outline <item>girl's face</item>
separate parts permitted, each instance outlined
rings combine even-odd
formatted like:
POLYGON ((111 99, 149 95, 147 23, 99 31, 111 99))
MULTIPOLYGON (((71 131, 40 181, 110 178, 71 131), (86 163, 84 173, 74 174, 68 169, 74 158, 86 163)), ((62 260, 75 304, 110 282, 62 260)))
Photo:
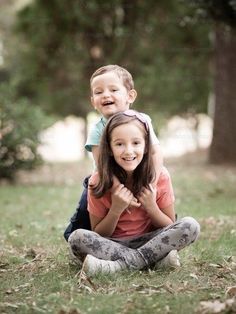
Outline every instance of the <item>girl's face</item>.
POLYGON ((141 122, 137 121, 132 121, 132 122, 120 125, 112 130, 111 135, 111 139, 110 144, 113 156, 117 164, 121 167, 126 171, 128 175, 132 175, 133 171, 135 170, 142 160, 145 152, 145 134, 144 127, 141 122))

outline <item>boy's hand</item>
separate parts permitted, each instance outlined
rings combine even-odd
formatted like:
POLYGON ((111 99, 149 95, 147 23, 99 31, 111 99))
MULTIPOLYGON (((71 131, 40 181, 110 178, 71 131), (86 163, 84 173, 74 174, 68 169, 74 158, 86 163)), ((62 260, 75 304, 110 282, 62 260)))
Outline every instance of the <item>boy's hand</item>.
POLYGON ((152 184, 149 184, 150 189, 144 188, 143 188, 138 197, 139 202, 140 202, 147 211, 151 211, 156 205, 156 196, 157 192, 156 188, 153 187, 152 184))

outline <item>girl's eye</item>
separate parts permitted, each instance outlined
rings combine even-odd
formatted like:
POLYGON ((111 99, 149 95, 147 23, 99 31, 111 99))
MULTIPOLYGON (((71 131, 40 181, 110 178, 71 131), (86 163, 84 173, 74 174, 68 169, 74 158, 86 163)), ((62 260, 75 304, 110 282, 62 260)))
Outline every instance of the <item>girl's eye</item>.
POLYGON ((93 93, 96 95, 101 94, 103 92, 99 91, 97 91, 93 93))
POLYGON ((134 144, 135 145, 139 145, 141 143, 139 141, 135 141, 134 144))

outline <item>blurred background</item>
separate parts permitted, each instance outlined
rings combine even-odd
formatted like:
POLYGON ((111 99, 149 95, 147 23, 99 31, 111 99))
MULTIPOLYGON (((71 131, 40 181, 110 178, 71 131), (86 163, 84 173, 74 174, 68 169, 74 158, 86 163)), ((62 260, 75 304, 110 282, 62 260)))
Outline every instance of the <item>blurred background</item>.
POLYGON ((236 164, 236 92, 236 1, 192 0, 151 0, 147 1, 139 0, 76 0, 72 1, 60 0, 0 0, 0 178, 14 180, 19 170, 25 169, 31 170, 43 163, 66 162, 79 162, 87 157, 83 146, 90 126, 97 118, 90 103, 89 79, 94 70, 103 65, 110 64, 118 64, 126 68, 132 73, 138 96, 133 108, 150 115, 155 129, 159 136, 165 157, 177 157, 189 152, 203 150, 207 152, 207 162, 214 164, 236 164))

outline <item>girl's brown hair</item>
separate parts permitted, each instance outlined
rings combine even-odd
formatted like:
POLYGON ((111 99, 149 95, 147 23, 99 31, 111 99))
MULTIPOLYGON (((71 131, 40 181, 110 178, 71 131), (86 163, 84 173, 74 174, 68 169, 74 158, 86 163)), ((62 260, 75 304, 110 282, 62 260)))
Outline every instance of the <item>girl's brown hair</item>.
POLYGON ((111 136, 112 131, 117 127, 121 125, 130 123, 133 121, 139 121, 140 124, 142 124, 143 131, 145 135, 145 150, 143 158, 141 162, 138 166, 133 173, 133 182, 132 193, 135 195, 139 194, 143 186, 144 187, 149 188, 149 184, 153 181, 155 177, 155 173, 152 156, 152 148, 150 142, 150 135, 149 128, 145 127, 147 124, 144 125, 141 120, 139 120, 137 116, 129 116, 125 115, 125 112, 119 112, 110 118, 103 132, 100 144, 100 149, 98 163, 99 182, 95 185, 89 186, 92 190, 92 194, 97 198, 101 197, 112 187, 113 183, 113 177, 116 176, 120 182, 125 185, 127 178, 126 171, 117 164, 112 154, 112 151, 110 146, 111 136))

